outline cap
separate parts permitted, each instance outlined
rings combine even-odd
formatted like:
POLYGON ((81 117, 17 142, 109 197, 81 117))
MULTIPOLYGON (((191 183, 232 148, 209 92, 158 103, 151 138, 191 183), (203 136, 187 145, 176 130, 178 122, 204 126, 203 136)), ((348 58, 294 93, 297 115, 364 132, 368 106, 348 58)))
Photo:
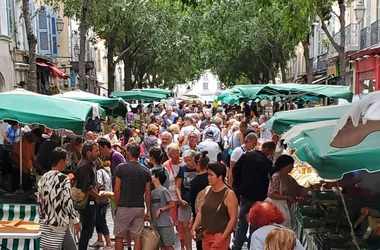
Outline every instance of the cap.
POLYGON ((213 137, 214 136, 214 132, 212 130, 208 130, 206 133, 206 137, 213 137))

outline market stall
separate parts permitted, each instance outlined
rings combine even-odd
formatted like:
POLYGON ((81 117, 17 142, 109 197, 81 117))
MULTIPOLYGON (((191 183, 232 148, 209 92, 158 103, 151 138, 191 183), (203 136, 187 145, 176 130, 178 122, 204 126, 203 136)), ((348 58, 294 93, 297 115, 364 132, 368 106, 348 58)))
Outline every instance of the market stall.
POLYGON ((163 100, 167 98, 167 95, 162 93, 145 91, 141 90, 134 90, 130 91, 111 92, 111 97, 117 97, 121 98, 126 101, 136 100, 137 101, 142 101, 140 100, 149 101, 158 101, 163 100))

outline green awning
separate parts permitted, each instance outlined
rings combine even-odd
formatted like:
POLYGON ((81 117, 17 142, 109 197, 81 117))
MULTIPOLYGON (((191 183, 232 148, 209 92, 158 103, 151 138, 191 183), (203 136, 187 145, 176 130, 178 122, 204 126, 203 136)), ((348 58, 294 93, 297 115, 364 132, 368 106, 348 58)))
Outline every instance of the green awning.
POLYGON ((360 170, 364 169, 371 172, 380 170, 380 152, 379 148, 380 132, 371 133, 364 141, 357 145, 349 148, 335 148, 330 146, 335 125, 331 125, 303 131, 299 136, 297 136, 290 140, 290 147, 296 149, 296 154, 299 159, 312 165, 318 172, 321 177, 325 179, 340 179, 345 174, 356 170, 360 170))
POLYGON ((311 96, 316 96, 322 98, 327 97, 333 99, 345 99, 350 102, 352 101, 352 97, 353 95, 348 86, 328 85, 318 85, 296 84, 269 84, 265 85, 238 85, 233 87, 230 93, 236 95, 240 98, 255 99, 258 95, 263 94, 276 95, 280 95, 284 97, 289 96, 293 98, 299 97, 304 95, 311 96))
POLYGON ((135 89, 132 91, 138 91, 151 93, 158 94, 166 95, 166 98, 173 97, 174 97, 174 91, 170 90, 156 89, 135 89))
POLYGON ((93 110, 97 108, 100 115, 105 111, 101 109, 98 104, 93 104, 86 102, 38 94, 21 89, 17 89, 9 92, 0 93, 0 120, 13 120, 25 124, 40 124, 52 129, 65 129, 73 131, 76 134, 82 134, 87 118, 94 115, 93 110))
POLYGON ((123 91, 121 92, 113 92, 111 93, 111 97, 119 97, 126 101, 135 100, 155 101, 159 101, 163 99, 167 99, 167 94, 148 92, 150 91, 123 91))
POLYGON ((110 109, 114 109, 119 106, 119 102, 121 102, 116 98, 111 98, 100 96, 79 90, 74 90, 72 91, 60 94, 58 96, 65 98, 83 101, 91 102, 93 103, 97 103, 103 107, 109 108, 110 109))
POLYGON ((329 106, 322 107, 310 108, 306 108, 294 110, 278 112, 267 122, 268 127, 272 130, 279 135, 290 129, 292 126, 300 124, 314 122, 330 120, 336 120, 342 117, 352 106, 352 104, 345 105, 329 106))

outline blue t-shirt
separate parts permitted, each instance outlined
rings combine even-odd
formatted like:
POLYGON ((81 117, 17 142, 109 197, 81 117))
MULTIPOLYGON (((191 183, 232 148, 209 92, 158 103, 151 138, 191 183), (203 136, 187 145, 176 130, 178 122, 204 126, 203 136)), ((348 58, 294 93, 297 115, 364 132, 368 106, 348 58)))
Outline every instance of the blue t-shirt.
POLYGON ((182 200, 186 201, 189 204, 191 204, 191 181, 197 176, 197 172, 196 169, 191 169, 184 165, 185 166, 181 166, 178 173, 177 178, 182 178, 181 191, 182 200))
MULTIPOLYGON (((8 136, 7 136, 11 143, 16 143, 18 141, 19 133, 19 129, 16 129, 16 131, 13 130, 12 125, 9 125, 5 131, 6 132, 8 133, 8 136)), ((8 143, 8 141, 4 140, 4 144, 8 143)))

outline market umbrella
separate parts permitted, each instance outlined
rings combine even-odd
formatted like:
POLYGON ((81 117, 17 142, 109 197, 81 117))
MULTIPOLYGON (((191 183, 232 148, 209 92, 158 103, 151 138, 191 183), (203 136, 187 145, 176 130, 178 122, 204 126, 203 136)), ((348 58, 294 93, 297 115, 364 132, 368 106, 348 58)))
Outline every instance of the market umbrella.
POLYGON ((330 106, 311 108, 306 108, 288 111, 276 112, 272 118, 267 122, 268 127, 272 130, 279 135, 290 129, 292 126, 300 124, 329 120, 336 120, 342 117, 352 106, 352 104, 347 104, 345 105, 330 106))
POLYGON ((380 91, 376 91, 366 95, 351 107, 346 113, 338 122, 333 134, 334 137, 331 143, 332 146, 339 148, 351 147, 360 143, 370 134, 376 131, 380 131, 380 91))
POLYGON ((115 109, 119 104, 119 99, 115 98, 110 98, 97 95, 80 90, 72 90, 74 91, 67 92, 57 95, 58 96, 65 98, 77 100, 90 102, 97 103, 102 106, 111 109, 115 109))
POLYGON ((148 92, 150 91, 142 91, 138 90, 140 91, 129 91, 113 92, 111 93, 111 97, 119 97, 126 101, 135 100, 155 101, 160 101, 167 98, 167 94, 148 92))
POLYGON ((170 97, 174 97, 175 94, 174 91, 170 90, 158 89, 154 89, 154 88, 152 89, 135 89, 132 91, 138 91, 150 93, 165 95, 167 97, 162 99, 165 99, 170 97))
POLYGON ((333 148, 330 144, 335 125, 327 125, 318 128, 306 129, 297 136, 291 139, 290 140, 290 148, 296 149, 295 153, 300 160, 308 163, 314 167, 322 178, 334 180, 339 179, 346 173, 358 170, 366 170, 369 172, 380 171, 380 151, 379 146, 380 136, 380 132, 375 132, 368 135, 360 144, 347 148, 333 148))
POLYGON ((100 116, 101 110, 99 105, 86 102, 79 101, 38 94, 21 89, 17 89, 12 91, 0 93, 0 120, 13 120, 25 124, 40 124, 52 129, 65 129, 73 131, 76 134, 82 134, 84 126, 88 117, 100 116), (98 108, 98 112, 94 110, 98 108))

